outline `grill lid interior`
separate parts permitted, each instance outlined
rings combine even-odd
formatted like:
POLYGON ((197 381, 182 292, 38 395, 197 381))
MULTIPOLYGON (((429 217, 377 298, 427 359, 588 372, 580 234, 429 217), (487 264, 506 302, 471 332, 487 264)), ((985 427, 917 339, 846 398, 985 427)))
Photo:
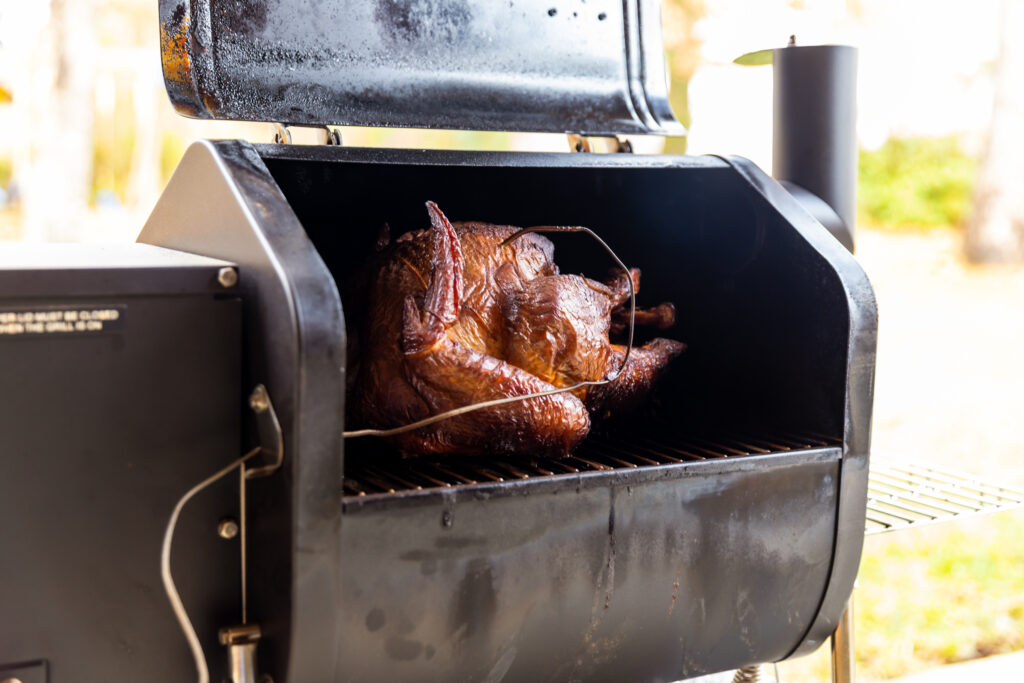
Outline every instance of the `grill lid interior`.
POLYGON ((632 134, 684 135, 669 105, 660 18, 660 0, 281 0, 160 0, 161 48, 165 84, 175 109, 189 117, 276 122, 295 125, 341 125, 579 133, 595 135, 632 134))

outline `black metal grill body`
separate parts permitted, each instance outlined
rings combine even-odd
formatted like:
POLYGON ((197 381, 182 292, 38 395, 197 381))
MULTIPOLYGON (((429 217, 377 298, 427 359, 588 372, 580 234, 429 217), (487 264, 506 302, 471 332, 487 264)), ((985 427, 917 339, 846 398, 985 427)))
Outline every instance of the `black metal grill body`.
MULTIPOLYGON (((281 417, 287 456, 283 472, 250 485, 250 617, 263 627, 259 664, 277 680, 668 681, 813 650, 833 629, 853 587, 863 536, 876 320, 871 287, 854 259, 777 184, 742 159, 307 148, 200 142, 189 150, 139 240, 238 262, 245 305, 246 384, 266 383, 281 417), (404 466, 372 441, 343 443, 345 330, 340 286, 372 249, 379 226, 386 221, 396 233, 423 227, 425 200, 435 200, 451 218, 517 224, 583 224, 599 232, 627 263, 644 269, 641 302, 674 301, 680 322, 672 334, 690 346, 654 395, 651 419, 631 425, 608 425, 580 448, 577 464, 490 460, 404 466)), ((555 257, 564 272, 594 272, 607 264, 586 242, 565 240, 555 257)))
POLYGON ((685 133, 670 108, 658 0, 517 0, 511 3, 484 0, 282 0, 159 0, 163 72, 168 93, 179 114, 201 118, 236 119, 319 126, 323 124, 518 131, 679 135, 685 133))
MULTIPOLYGON (((0 253, 0 427, 0 680, 46 683, 189 680, 195 671, 160 580, 161 540, 175 502, 195 484, 238 456, 241 446, 240 368, 242 306, 235 289, 218 284, 218 271, 233 264, 144 245, 9 244, 0 253), (48 323, 10 323, 36 313, 48 323)), ((238 548, 216 536, 217 521, 237 514, 237 479, 217 483, 182 512, 171 562, 183 600, 212 655, 219 627, 239 617, 238 548)), ((213 656, 210 669, 215 681, 225 676, 224 657, 213 656)))

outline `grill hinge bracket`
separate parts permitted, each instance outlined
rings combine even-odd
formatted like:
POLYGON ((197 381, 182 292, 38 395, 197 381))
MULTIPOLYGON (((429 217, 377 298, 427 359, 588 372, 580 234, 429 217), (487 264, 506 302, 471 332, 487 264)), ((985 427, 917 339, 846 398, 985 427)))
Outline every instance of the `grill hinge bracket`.
POLYGON ((269 475, 281 467, 284 454, 283 436, 280 424, 266 388, 261 384, 254 389, 249 398, 249 406, 255 417, 261 455, 262 464, 245 470, 245 479, 254 479, 269 475))
POLYGON ((289 126, 279 123, 273 123, 274 131, 274 144, 293 144, 293 139, 291 128, 309 128, 320 132, 320 139, 317 144, 332 146, 341 146, 343 143, 342 137, 339 131, 329 126, 289 126))
POLYGON ((596 145, 593 144, 596 140, 601 139, 607 140, 611 143, 607 151, 613 153, 633 153, 632 143, 626 138, 622 136, 587 136, 579 134, 567 134, 568 143, 571 151, 579 153, 589 153, 593 152, 596 145))

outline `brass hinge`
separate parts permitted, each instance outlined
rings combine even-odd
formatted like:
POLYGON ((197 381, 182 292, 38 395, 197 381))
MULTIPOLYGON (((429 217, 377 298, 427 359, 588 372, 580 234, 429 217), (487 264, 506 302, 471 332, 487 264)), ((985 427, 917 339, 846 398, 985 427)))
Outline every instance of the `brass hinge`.
POLYGON ((601 138, 611 141, 611 147, 609 151, 615 153, 633 153, 632 143, 626 138, 619 136, 586 136, 578 134, 568 134, 567 136, 571 152, 585 153, 589 153, 593 152, 593 141, 601 138))
POLYGON ((274 123, 274 142, 277 144, 293 144, 293 139, 290 127, 311 128, 321 131, 321 139, 319 144, 331 146, 341 146, 343 143, 341 135, 337 130, 328 126, 289 126, 279 123, 274 123))

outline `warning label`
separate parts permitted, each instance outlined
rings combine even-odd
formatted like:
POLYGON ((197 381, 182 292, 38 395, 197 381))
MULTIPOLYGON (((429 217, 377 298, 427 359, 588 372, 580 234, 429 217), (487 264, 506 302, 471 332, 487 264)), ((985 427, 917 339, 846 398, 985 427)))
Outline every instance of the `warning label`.
POLYGON ((124 322, 126 305, 110 306, 42 307, 38 308, 0 309, 0 338, 28 336, 103 333, 122 329, 124 322))

